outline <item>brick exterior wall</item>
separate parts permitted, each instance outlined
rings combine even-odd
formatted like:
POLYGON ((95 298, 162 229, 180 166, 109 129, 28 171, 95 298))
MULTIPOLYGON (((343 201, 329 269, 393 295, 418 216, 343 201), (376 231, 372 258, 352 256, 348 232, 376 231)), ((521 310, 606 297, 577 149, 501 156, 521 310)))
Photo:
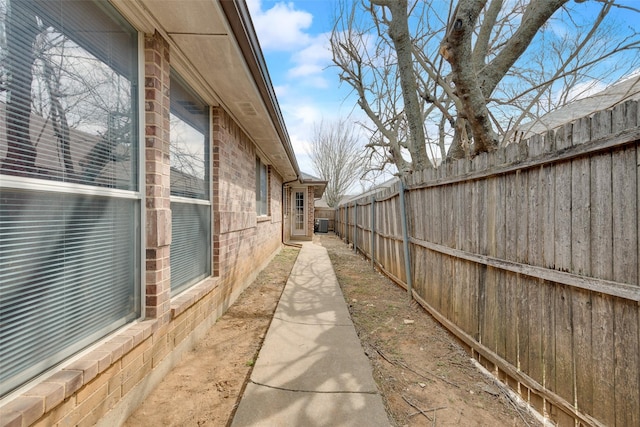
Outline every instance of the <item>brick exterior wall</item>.
POLYGON ((169 175, 169 91, 170 54, 167 42, 158 33, 145 36, 145 178, 146 234, 145 319, 131 324, 102 341, 0 407, 0 426, 101 425, 117 425, 125 420, 164 376, 224 312, 280 249, 282 236, 282 178, 269 167, 269 216, 258 219, 256 215, 255 192, 255 146, 222 108, 212 108, 212 207, 213 221, 212 252, 212 275, 176 297, 170 299, 170 264, 171 224, 169 175))

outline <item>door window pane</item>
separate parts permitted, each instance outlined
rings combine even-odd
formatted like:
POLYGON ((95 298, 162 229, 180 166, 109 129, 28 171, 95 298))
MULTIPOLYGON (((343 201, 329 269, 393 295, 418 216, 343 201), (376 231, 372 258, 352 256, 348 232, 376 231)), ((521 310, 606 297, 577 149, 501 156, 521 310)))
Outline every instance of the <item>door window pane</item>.
POLYGON ((296 231, 304 231, 305 227, 304 208, 304 192, 300 191, 296 191, 295 196, 295 201, 294 224, 296 231))

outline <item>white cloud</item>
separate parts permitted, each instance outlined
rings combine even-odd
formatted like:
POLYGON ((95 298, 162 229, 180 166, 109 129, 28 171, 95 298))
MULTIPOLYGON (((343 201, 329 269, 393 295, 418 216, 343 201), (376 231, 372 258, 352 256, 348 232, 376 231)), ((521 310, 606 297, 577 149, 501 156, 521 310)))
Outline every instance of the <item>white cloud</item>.
POLYGON ((329 45, 327 34, 320 34, 310 39, 309 45, 303 49, 297 52, 292 56, 292 60, 295 66, 289 70, 288 77, 295 78, 306 77, 310 77, 306 84, 311 83, 314 87, 323 88, 328 87, 328 82, 321 76, 327 67, 331 64, 332 58, 332 54, 329 45))
POLYGON ((290 86, 286 84, 282 85, 275 85, 274 88, 277 98, 285 97, 289 94, 290 90, 290 86))
POLYGON ((310 13, 295 9, 293 3, 280 2, 276 3, 273 7, 267 10, 262 10, 261 0, 248 0, 247 4, 250 10, 253 23, 259 38, 261 47, 265 50, 282 51, 286 51, 298 48, 309 43, 309 35, 304 31, 310 28, 313 17, 310 13))

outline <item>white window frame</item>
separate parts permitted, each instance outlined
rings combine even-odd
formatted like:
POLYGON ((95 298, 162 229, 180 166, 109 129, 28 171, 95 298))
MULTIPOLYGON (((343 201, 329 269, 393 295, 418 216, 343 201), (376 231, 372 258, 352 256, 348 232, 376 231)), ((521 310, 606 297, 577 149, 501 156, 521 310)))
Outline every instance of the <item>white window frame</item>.
MULTIPOLYGON (((137 80, 132 86, 133 91, 131 100, 135 109, 131 116, 136 120, 137 133, 131 143, 136 145, 136 159, 135 168, 137 189, 129 190, 47 179, 29 176, 5 175, 0 173, 0 189, 45 193, 49 195, 92 196, 118 200, 131 200, 138 204, 132 208, 136 215, 133 219, 136 225, 133 239, 138 250, 133 252, 134 258, 132 274, 136 281, 133 286, 136 310, 132 313, 135 317, 121 318, 98 329, 94 330, 87 336, 76 340, 41 362, 37 362, 27 368, 12 380, 7 390, 0 390, 0 395, 13 395, 28 385, 30 380, 52 370, 79 351, 88 347, 101 338, 124 326, 144 317, 145 295, 145 248, 143 230, 145 230, 145 196, 144 115, 144 91, 140 89, 144 81, 144 35, 138 31, 132 31, 136 36, 135 54, 137 58, 137 66, 133 74, 137 80)), ((123 16, 119 17, 124 22, 128 22, 123 16)), ((92 55, 96 52, 88 52, 92 55)))
POLYGON ((264 162, 260 156, 256 156, 256 166, 255 170, 256 176, 256 184, 255 188, 256 194, 256 215, 259 217, 266 217, 270 216, 270 191, 269 187, 270 169, 268 165, 264 162), (262 172, 264 169, 264 182, 262 178, 262 172), (263 190, 264 185, 264 195, 262 194, 263 190))

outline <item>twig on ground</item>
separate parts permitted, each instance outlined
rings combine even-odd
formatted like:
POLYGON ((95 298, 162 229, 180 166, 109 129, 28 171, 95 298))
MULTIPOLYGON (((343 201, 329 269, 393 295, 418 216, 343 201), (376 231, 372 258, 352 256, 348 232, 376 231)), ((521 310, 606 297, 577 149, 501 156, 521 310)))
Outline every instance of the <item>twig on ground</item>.
POLYGON ((422 411, 427 412, 433 411, 435 415, 435 411, 442 409, 446 409, 449 407, 443 406, 440 407, 430 408, 422 410, 409 414, 408 417, 412 417, 418 414, 422 413, 422 411))
POLYGON ((523 414, 523 411, 519 404, 513 400, 512 396, 508 392, 504 390, 504 386, 496 380, 491 379, 500 392, 504 395, 507 400, 514 408, 526 426, 530 427, 530 424, 526 420, 523 414))
MULTIPOLYGON (((418 372, 407 365, 403 362, 398 360, 393 360, 386 356, 383 351, 372 345, 371 347, 385 360, 390 363, 396 365, 400 366, 405 369, 413 373, 426 380, 433 380, 425 375, 425 374, 418 372)), ((443 378, 434 374, 426 373, 428 375, 433 378, 440 380, 456 388, 460 388, 458 385, 443 378)))
POLYGON ((412 407, 418 411, 418 413, 419 413, 426 417, 429 421, 433 421, 431 417, 428 416, 426 412, 418 407, 415 403, 411 402, 408 398, 403 395, 402 398, 412 407))

